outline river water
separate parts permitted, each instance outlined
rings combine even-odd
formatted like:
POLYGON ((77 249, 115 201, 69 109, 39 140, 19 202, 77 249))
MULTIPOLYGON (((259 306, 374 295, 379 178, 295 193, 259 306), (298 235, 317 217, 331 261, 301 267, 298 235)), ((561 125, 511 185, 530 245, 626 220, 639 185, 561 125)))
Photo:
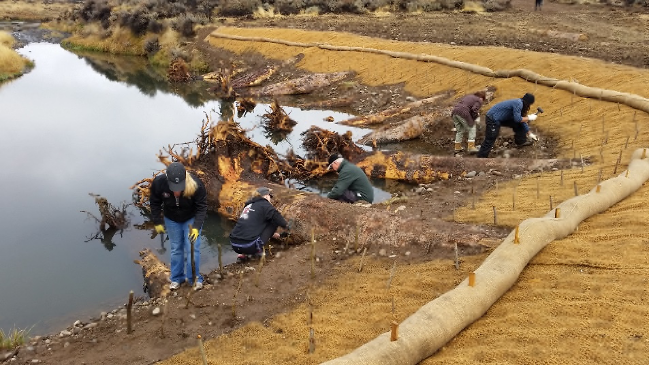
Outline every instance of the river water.
MULTIPOLYGON (((73 323, 76 319, 85 320, 125 304, 130 290, 143 297, 141 267, 133 262, 144 247, 157 250, 162 260, 169 262, 169 252, 162 249, 159 238, 152 239, 150 230, 139 230, 135 226, 146 221, 138 209, 128 207, 131 226, 110 238, 95 237, 99 224, 82 210, 100 216, 91 193, 103 196, 114 206, 131 203, 132 185, 165 167, 155 158, 159 151, 170 145, 195 140, 207 112, 213 120, 218 120, 223 109, 220 100, 211 100, 202 93, 208 86, 202 85, 174 89, 150 73, 140 59, 102 55, 82 56, 66 51, 57 44, 32 43, 18 51, 35 62, 35 69, 17 79, 0 85, 0 145, 4 151, 0 172, 0 190, 3 194, 0 216, 0 327, 5 332, 15 329, 31 329, 30 335, 56 332, 73 323)), ((248 136, 263 145, 269 144, 283 155, 290 147, 300 154, 300 133, 313 125, 342 133, 351 129, 355 140, 369 131, 325 122, 324 117, 331 116, 337 121, 348 119, 350 115, 329 111, 304 111, 294 108, 284 108, 298 124, 286 140, 275 143, 267 139, 259 126, 261 115, 268 112, 268 105, 259 104, 253 112, 238 120, 244 128, 252 129, 248 136)), ((224 264, 234 262, 236 255, 230 249, 226 237, 233 224, 209 212, 201 243, 202 258, 201 273, 207 273, 218 267, 217 244, 222 243, 224 264)), ((377 188, 376 195, 379 200, 387 198, 389 194, 377 188)))

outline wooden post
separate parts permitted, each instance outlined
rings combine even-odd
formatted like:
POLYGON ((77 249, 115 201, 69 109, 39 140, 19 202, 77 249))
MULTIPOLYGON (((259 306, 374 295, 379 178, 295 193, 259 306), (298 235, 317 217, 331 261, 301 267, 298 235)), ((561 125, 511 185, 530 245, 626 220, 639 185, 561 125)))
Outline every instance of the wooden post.
POLYGON ((549 195, 550 207, 550 209, 553 209, 553 200, 552 195, 549 195))
POLYGON ((563 186, 564 181, 563 176, 563 172, 561 169, 560 185, 563 186))
POLYGON ((512 201, 512 208, 514 212, 516 209, 516 185, 513 190, 512 201))
POLYGON ((255 286, 258 287, 259 287, 259 281, 265 260, 265 256, 266 256, 265 252, 266 252, 264 247, 262 247, 262 256, 261 254, 258 270, 255 276, 255 286))
POLYGON ((222 254, 222 250, 221 243, 219 242, 217 242, 218 255, 219 271, 220 274, 223 274, 223 269, 222 254))
POLYGON ((133 302, 134 292, 132 289, 129 294, 129 297, 127 307, 127 334, 131 334, 132 332, 132 310, 133 302))
POLYGON ((396 341, 398 338, 398 324, 394 319, 391 323, 391 339, 390 337, 391 342, 396 341))
POLYGON ((355 248, 354 246, 355 252, 358 250, 358 241, 359 231, 358 222, 355 226, 355 248))
POLYGON ((627 169, 626 172, 625 177, 628 178, 629 176, 629 169, 627 169))
POLYGON ((584 155, 580 154, 581 168, 581 173, 584 173, 584 161, 583 156, 584 155))
POLYGON ((645 159, 646 157, 646 148, 644 148, 642 152, 642 154, 641 159, 645 159))
POLYGON ((629 148, 628 147, 628 143, 629 143, 630 136, 627 136, 625 144, 625 149, 629 148))
POLYGON ((597 183, 600 183, 602 178, 602 168, 600 168, 599 171, 598 176, 597 183))
POLYGON ((494 221, 494 225, 497 225, 497 213, 496 208, 497 207, 493 206, 493 213, 494 221))
POLYGON ((575 196, 578 196, 579 194, 578 192, 577 181, 574 180, 574 192, 575 196))
POLYGON ((555 218, 560 218, 561 211, 559 207, 555 209, 555 218))
POLYGON ((315 351, 315 340, 314 329, 312 328, 310 328, 309 341, 309 354, 313 354, 315 351))
POLYGON ((457 243, 454 243, 454 247, 455 261, 455 266, 456 270, 459 270, 459 254, 458 247, 457 243))
POLYGON ((167 309, 168 301, 166 295, 165 298, 163 300, 163 307, 161 319, 161 338, 165 338, 164 327, 165 322, 167 315, 167 309))
POLYGON ((540 197, 540 177, 537 177, 537 183, 536 181, 537 189, 537 196, 536 196, 538 200, 540 197))
POLYGON ((475 272, 471 272, 469 275, 469 279, 468 280, 470 288, 475 286, 475 272))
POLYGON ((241 271, 239 280, 238 285, 234 294, 233 297, 232 312, 233 318, 236 318, 236 301, 237 297, 242 285, 243 279, 243 271, 241 271))
POLYGON ((202 360, 204 365, 208 365, 207 357, 206 354, 204 346, 202 340, 201 335, 197 335, 197 338, 201 356, 202 360))
POLYGON ((600 193, 601 187, 601 186, 599 183, 596 187, 596 193, 600 193))
POLYGON ((474 183, 472 180, 471 189, 472 205, 472 210, 475 210, 475 200, 474 187, 474 183))
POLYGON ((517 225, 515 231, 514 244, 520 244, 519 233, 519 225, 517 225))

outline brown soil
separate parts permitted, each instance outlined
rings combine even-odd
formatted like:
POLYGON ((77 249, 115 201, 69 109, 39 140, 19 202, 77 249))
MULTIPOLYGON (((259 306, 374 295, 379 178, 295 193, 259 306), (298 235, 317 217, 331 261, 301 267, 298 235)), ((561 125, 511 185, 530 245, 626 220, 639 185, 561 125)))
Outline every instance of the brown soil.
MULTIPOLYGON (((358 71, 354 112, 363 115, 405 103, 407 97, 422 98, 447 87, 463 92, 495 82, 502 99, 516 97, 532 87, 546 108, 544 124, 539 126, 540 144, 519 150, 507 149, 513 139, 505 130, 495 150, 497 156, 587 158, 594 164, 561 172, 544 172, 522 177, 503 172, 434 183, 424 193, 403 192, 404 197, 389 206, 377 203, 376 208, 398 210, 404 214, 474 223, 490 238, 480 242, 488 248, 484 253, 461 253, 460 270, 454 270, 453 252, 432 252, 406 244, 361 256, 361 251, 342 252, 353 240, 334 233, 317 237, 313 277, 310 244, 278 249, 260 272, 258 263, 230 265, 223 274, 210 273, 207 287, 187 299, 188 287, 184 287, 164 305, 158 300, 135 305, 133 333, 127 335, 123 308, 109 318, 84 321, 87 329, 71 329, 73 335, 42 337, 21 349, 12 363, 97 364, 202 363, 196 337, 199 333, 206 344, 208 361, 213 364, 312 364, 341 356, 388 330, 389 319, 403 320, 423 305, 462 282, 512 228, 525 218, 541 216, 549 210, 549 196, 556 204, 574 195, 574 183, 583 194, 599 179, 610 178, 620 150, 626 163, 633 148, 648 146, 648 114, 610 103, 571 96, 568 92, 528 85, 522 81, 470 77, 430 64, 423 66, 413 61, 393 66, 390 61, 352 53, 323 64, 324 55, 307 57, 293 70, 283 69, 274 80, 314 71, 333 71, 332 64, 358 71), (313 310, 317 352, 308 354, 309 302, 313 310), (600 118, 607 119, 607 143, 603 144, 605 125, 601 128, 600 118), (492 225, 494 206, 499 213, 499 226, 492 225), (151 315, 158 306, 166 315, 151 315)), ((528 265, 517 284, 481 318, 423 364, 529 363, 648 363, 648 183, 639 192, 580 226, 579 233, 549 245, 528 265)), ((275 27, 344 32, 343 42, 377 48, 403 47, 411 52, 437 53, 455 59, 496 68, 527 68, 558 79, 574 78, 585 84, 648 96, 648 14, 601 6, 570 6, 545 1, 543 12, 532 12, 533 2, 514 0, 514 9, 502 13, 480 14, 451 13, 377 17, 345 16, 297 17, 263 20, 222 20, 230 27, 275 27), (589 40, 576 42, 536 35, 530 29, 550 29, 587 34, 589 40), (583 56, 640 67, 646 70, 555 54, 583 56), (501 46, 506 48, 464 48, 457 45, 501 46), (507 50, 524 49, 552 54, 507 50)), ((262 64, 269 59, 285 59, 298 52, 311 52, 255 42, 226 42, 218 49, 201 40, 212 30, 205 28, 192 46, 202 50, 213 69, 227 64, 235 54, 248 65, 262 64)), ((426 144, 448 152, 451 140, 449 125, 425 135, 426 144)), ((316 34, 280 29, 264 36, 309 42, 316 34)), ((336 88, 324 91, 336 96, 336 88)), ((228 30, 246 35, 244 30, 228 30)))

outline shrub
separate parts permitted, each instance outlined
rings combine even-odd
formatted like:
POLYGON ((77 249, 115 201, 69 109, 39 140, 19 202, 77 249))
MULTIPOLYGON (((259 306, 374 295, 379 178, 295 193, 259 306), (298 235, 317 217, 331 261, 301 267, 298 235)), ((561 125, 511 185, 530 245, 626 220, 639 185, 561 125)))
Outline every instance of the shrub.
POLYGON ((230 0, 221 4, 218 10, 219 15, 226 16, 243 16, 252 15, 255 10, 260 6, 262 6, 261 0, 230 0))

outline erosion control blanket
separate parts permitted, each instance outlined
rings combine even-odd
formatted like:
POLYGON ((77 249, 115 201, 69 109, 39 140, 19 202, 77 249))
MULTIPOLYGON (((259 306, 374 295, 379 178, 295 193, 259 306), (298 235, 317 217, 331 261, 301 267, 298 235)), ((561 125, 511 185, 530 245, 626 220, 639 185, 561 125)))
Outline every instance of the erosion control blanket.
POLYGON ((425 305, 399 325, 398 340, 390 342, 390 331, 383 334, 347 355, 329 361, 324 364, 416 364, 430 356, 454 337, 463 329, 481 317, 517 280, 520 274, 531 259, 548 244, 555 240, 564 238, 576 230, 578 224, 590 216, 601 213, 639 189, 649 178, 648 149, 639 149, 633 153, 628 169, 618 176, 602 182, 588 193, 565 201, 541 218, 533 218, 525 220, 504 240, 474 273, 475 277, 474 286, 469 286, 469 278, 452 290, 425 305))

